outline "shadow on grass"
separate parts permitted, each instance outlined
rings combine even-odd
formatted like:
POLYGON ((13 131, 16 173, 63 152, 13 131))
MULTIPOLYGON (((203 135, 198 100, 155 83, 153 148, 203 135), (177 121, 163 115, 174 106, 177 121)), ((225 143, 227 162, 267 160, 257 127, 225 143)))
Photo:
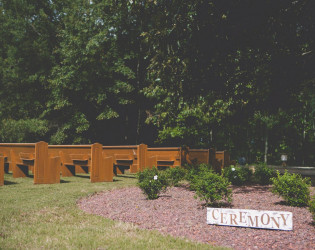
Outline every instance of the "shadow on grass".
POLYGON ((137 179, 136 178, 136 176, 124 175, 116 175, 116 177, 127 178, 137 179))
POLYGON ((75 175, 75 177, 83 178, 88 179, 90 179, 90 176, 88 175, 75 175))
POLYGON ((67 180, 60 179, 60 183, 70 183, 70 181, 65 181, 67 180))
POLYGON ((11 185, 18 184, 16 182, 12 182, 10 181, 4 180, 4 185, 11 185))

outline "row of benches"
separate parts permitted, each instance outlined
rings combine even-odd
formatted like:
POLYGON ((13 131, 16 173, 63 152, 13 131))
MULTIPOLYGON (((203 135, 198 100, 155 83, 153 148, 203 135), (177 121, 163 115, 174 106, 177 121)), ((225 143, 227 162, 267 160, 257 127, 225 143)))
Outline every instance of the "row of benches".
POLYGON ((23 177, 28 176, 29 170, 33 172, 34 178, 34 184, 45 184, 60 183, 60 172, 63 177, 72 176, 78 173, 90 173, 90 178, 91 182, 96 182, 113 181, 113 173, 118 174, 122 174, 127 168, 132 174, 141 171, 147 167, 157 166, 158 167, 172 167, 181 166, 187 163, 209 163, 220 168, 229 164, 229 154, 225 151, 215 151, 211 149, 193 149, 177 147, 149 148, 144 144, 132 146, 103 146, 98 143, 90 145, 49 145, 45 142, 39 142, 37 143, 0 143, 0 185, 4 184, 4 172, 12 171, 13 177, 23 177), (5 166, 8 167, 5 171, 5 166))

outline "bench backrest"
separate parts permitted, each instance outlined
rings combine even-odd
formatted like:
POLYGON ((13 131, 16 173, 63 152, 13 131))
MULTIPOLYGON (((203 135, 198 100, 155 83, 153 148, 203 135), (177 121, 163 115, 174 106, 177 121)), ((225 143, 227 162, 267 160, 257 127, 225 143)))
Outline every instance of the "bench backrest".
POLYGON ((145 168, 145 156, 147 148, 147 145, 143 144, 138 145, 118 146, 103 146, 103 152, 105 156, 109 157, 113 157, 114 163, 114 165, 120 166, 124 166, 130 168, 130 173, 135 173, 145 168))
POLYGON ((71 170, 71 167, 75 167, 76 165, 85 166, 89 168, 91 182, 113 181, 113 161, 111 157, 107 157, 103 155, 102 144, 97 143, 90 145, 49 145, 48 148, 50 154, 55 155, 59 155, 61 159, 61 166, 62 176, 71 176, 74 174, 71 170))
POLYGON ((194 164, 203 164, 201 163, 209 164, 209 149, 189 149, 189 160, 194 164))
POLYGON ((153 166, 158 167, 172 167, 181 166, 181 148, 179 147, 162 147, 158 148, 147 148, 146 157, 146 163, 147 167, 152 168, 153 166))

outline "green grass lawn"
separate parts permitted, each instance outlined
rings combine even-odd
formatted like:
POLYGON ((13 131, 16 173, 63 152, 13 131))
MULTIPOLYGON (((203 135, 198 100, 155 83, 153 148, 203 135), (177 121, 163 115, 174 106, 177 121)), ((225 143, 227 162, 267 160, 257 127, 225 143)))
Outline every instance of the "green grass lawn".
POLYGON ((20 178, 14 179, 11 174, 5 174, 5 186, 0 187, 0 249, 13 249, 20 248, 37 249, 42 248, 46 249, 50 248, 61 249, 210 249, 209 245, 190 242, 190 241, 169 236, 163 236, 159 232, 140 229, 134 225, 110 220, 99 216, 86 214, 76 206, 76 201, 80 198, 100 191, 117 188, 132 186, 136 185, 136 180, 133 175, 115 177, 113 183, 90 183, 88 175, 82 175, 75 177, 62 178, 61 184, 33 185, 33 178, 20 178))

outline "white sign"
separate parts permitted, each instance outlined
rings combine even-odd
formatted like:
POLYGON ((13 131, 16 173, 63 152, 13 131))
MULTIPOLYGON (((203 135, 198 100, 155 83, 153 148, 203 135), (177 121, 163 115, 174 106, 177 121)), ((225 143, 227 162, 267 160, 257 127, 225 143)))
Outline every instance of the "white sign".
POLYGON ((252 210, 242 209, 234 209, 212 208, 207 208, 207 224, 221 225, 230 226, 243 227, 262 228, 266 229, 287 230, 293 230, 293 216, 291 212, 275 211, 252 210))

